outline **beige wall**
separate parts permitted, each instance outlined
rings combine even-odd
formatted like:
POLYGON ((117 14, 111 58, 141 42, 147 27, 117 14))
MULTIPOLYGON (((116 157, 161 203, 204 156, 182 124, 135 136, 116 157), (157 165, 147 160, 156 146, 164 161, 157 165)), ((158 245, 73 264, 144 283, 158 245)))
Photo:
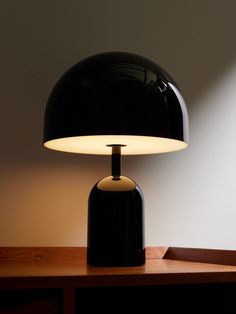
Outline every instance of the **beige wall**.
POLYGON ((137 181, 142 188, 145 196, 146 245, 169 245, 232 248, 236 248, 236 163, 236 87, 236 25, 235 18, 236 2, 228 0, 174 0, 170 1, 146 0, 92 0, 40 0, 11 0, 0 2, 0 143, 1 147, 0 162, 0 246, 73 246, 86 244, 87 197, 92 185, 110 172, 109 157, 82 156, 48 151, 42 148, 43 113, 47 98, 55 82, 66 69, 86 56, 100 52, 113 50, 133 52, 152 59, 168 70, 181 87, 189 108, 191 144, 190 148, 184 152, 144 157, 124 157, 124 173, 137 181))

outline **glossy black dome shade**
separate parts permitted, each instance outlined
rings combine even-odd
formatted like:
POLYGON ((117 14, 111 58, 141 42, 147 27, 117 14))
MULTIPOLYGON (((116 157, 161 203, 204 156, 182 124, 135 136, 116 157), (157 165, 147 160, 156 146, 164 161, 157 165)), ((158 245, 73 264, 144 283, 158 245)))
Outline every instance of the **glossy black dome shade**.
POLYGON ((90 57, 76 64, 65 73, 57 83, 49 97, 45 113, 44 134, 44 143, 46 147, 69 152, 104 154, 111 154, 111 149, 105 145, 119 144, 126 145, 122 149, 122 154, 140 154, 166 152, 186 148, 188 141, 188 116, 184 100, 178 87, 171 77, 158 65, 142 57, 130 53, 110 52, 90 57))

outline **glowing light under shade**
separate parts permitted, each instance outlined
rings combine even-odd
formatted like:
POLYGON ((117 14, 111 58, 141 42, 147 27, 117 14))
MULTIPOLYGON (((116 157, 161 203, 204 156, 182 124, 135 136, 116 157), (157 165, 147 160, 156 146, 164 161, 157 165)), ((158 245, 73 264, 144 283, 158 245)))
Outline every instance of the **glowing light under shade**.
POLYGON ((122 147, 122 155, 150 154, 162 153, 181 150, 187 147, 189 145, 182 141, 173 139, 158 137, 144 136, 122 135, 98 135, 94 136, 80 136, 61 138, 56 139, 44 142, 44 146, 50 149, 74 153, 86 154, 109 155, 111 154, 111 148, 106 145, 114 144, 121 144, 126 146, 122 147))

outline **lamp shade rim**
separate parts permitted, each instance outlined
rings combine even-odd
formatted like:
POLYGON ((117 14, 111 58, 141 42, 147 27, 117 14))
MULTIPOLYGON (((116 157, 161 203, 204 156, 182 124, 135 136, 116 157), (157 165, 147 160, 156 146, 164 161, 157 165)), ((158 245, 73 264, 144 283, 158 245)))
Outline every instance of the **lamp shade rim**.
POLYGON ((111 155, 111 145, 122 145, 122 155, 141 155, 152 154, 165 153, 182 150, 188 147, 188 143, 189 142, 170 138, 150 136, 126 135, 88 135, 86 136, 77 136, 60 138, 49 140, 44 142, 45 147, 53 150, 72 153, 84 154, 107 155, 111 155))

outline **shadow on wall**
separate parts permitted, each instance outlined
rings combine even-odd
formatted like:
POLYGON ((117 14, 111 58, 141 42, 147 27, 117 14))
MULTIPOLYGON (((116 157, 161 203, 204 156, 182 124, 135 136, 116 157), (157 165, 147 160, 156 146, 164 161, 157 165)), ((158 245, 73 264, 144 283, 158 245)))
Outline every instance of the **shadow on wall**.
MULTIPOLYGON (((66 69, 84 57, 101 51, 116 50, 130 51, 147 57, 158 63, 167 70, 180 86, 186 99, 190 115, 190 127, 193 112, 197 110, 194 106, 199 98, 228 70, 235 61, 236 50, 235 31, 235 16, 236 2, 232 0, 220 1, 209 0, 193 1, 182 0, 167 2, 151 0, 146 4, 142 1, 94 1, 92 6, 89 1, 62 1, 38 2, 24 1, 2 4, 0 28, 2 45, 1 57, 0 132, 1 151, 0 160, 1 175, 0 180, 0 245, 85 245, 86 232, 87 198, 90 189, 97 180, 109 173, 108 157, 79 156, 43 150, 42 145, 42 134, 43 114, 48 95, 56 81, 66 69)), ((154 157, 128 157, 126 165, 130 167, 131 175, 154 157)), ((143 191, 148 190, 148 186, 144 186, 143 191)), ((158 160, 156 166, 158 174, 158 160)))
POLYGON ((187 101, 188 106, 191 112, 191 107, 201 96, 205 94, 224 73, 230 69, 235 62, 236 51, 235 32, 235 25, 234 12, 236 8, 236 4, 234 0, 218 1, 211 0, 189 1, 171 1, 171 6, 167 11, 167 7, 163 4, 164 8, 160 8, 164 14, 161 19, 159 18, 157 23, 163 27, 162 37, 157 36, 156 50, 152 50, 151 57, 160 59, 180 86, 187 101))

